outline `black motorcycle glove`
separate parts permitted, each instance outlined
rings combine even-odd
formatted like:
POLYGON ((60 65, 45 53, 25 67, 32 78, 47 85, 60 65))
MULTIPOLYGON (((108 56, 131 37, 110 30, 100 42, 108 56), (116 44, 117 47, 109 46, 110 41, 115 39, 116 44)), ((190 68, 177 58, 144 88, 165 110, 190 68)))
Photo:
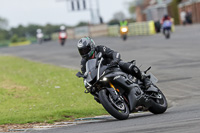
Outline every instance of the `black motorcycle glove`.
POLYGON ((110 62, 112 63, 109 64, 109 67, 113 67, 117 66, 119 61, 118 60, 114 60, 110 62))

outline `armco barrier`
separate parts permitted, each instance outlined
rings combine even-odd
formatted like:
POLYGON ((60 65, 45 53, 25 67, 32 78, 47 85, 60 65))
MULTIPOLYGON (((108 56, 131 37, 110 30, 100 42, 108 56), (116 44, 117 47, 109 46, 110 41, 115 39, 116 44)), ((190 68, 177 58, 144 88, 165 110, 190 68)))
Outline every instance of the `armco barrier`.
POLYGON ((149 35, 157 34, 156 33, 154 21, 149 21, 148 23, 149 35))
POLYGON ((100 25, 90 26, 89 29, 89 34, 91 37, 106 36, 108 35, 108 28, 107 24, 102 24, 104 25, 100 25))
MULTIPOLYGON (((147 22, 143 22, 129 23, 128 28, 129 26, 129 30, 128 35, 132 36, 135 35, 152 35, 156 33, 154 23, 153 21, 149 21, 147 22)), ((108 35, 111 36, 118 36, 119 34, 119 27, 118 25, 114 25, 112 26, 108 26, 108 35)))
POLYGON ((74 29, 75 34, 75 38, 78 39, 83 37, 84 36, 89 36, 89 27, 87 26, 81 26, 83 27, 78 27, 74 29))
POLYGON ((68 39, 74 39, 75 37, 75 31, 72 27, 71 29, 67 29, 67 35, 68 39))
MULTIPOLYGON (((85 36, 97 37, 100 36, 108 36, 106 35, 113 36, 119 36, 119 25, 115 25, 109 26, 105 24, 101 25, 87 26, 84 26, 75 28, 67 29, 68 40, 69 39, 78 39, 85 36)), ((152 35, 156 33, 154 23, 153 21, 149 21, 147 22, 143 22, 129 23, 129 31, 128 35, 132 36, 133 35, 152 35)), ((58 39, 58 33, 54 33, 52 36, 53 39, 58 39)))
POLYGON ((113 26, 108 26, 108 35, 111 36, 118 36, 119 34, 119 25, 111 25, 113 26))
POLYGON ((58 40, 59 36, 59 35, 58 31, 57 33, 53 33, 51 36, 52 40, 58 40))
POLYGON ((175 30, 174 19, 172 17, 172 21, 173 25, 172 23, 172 29, 171 29, 173 33, 175 30))
POLYGON ((148 29, 148 23, 144 22, 135 22, 137 23, 133 23, 129 24, 129 35, 148 35, 149 34, 148 29))

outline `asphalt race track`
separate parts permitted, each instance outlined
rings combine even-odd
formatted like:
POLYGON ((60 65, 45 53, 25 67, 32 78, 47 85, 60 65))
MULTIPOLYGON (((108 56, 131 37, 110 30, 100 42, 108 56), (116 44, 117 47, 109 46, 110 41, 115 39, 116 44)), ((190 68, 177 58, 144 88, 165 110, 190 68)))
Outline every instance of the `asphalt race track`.
MULTIPOLYGON (((122 59, 126 61, 130 61, 133 59, 137 60, 137 66, 141 66, 141 70, 145 70, 148 66, 152 66, 151 72, 159 79, 158 85, 167 97, 169 105, 170 105, 166 113, 159 115, 154 115, 150 113, 141 113, 137 115, 132 115, 128 120, 120 121, 114 119, 110 120, 106 120, 99 122, 95 122, 80 124, 69 126, 37 131, 29 131, 27 132, 52 133, 119 133, 181 133, 200 133, 200 25, 191 25, 193 26, 177 27, 175 33, 173 33, 170 39, 166 40, 162 34, 150 36, 146 36, 128 37, 127 41, 123 42, 121 38, 117 37, 106 37, 94 38, 97 44, 105 45, 121 53, 122 59)), ((73 68, 79 70, 80 57, 76 48, 76 44, 78 40, 67 40, 67 43, 63 47, 57 42, 48 42, 41 45, 36 44, 28 46, 24 46, 4 48, 0 48, 0 55, 10 55, 17 56, 36 61, 60 66, 73 68)))

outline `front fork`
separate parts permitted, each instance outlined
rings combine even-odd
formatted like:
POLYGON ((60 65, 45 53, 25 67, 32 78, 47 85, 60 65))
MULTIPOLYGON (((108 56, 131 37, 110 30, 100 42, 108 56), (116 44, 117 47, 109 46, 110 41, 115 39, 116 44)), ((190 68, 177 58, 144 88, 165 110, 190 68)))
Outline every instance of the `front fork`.
POLYGON ((107 88, 107 89, 110 93, 114 101, 117 102, 124 100, 123 99, 119 94, 119 89, 115 88, 113 84, 110 82, 109 83, 109 84, 111 88, 107 88))

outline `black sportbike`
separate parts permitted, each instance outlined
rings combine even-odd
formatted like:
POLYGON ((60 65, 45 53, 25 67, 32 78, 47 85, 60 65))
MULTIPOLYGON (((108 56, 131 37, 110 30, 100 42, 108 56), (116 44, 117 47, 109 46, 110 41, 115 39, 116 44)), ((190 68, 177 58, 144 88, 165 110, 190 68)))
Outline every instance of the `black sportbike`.
POLYGON ((130 113, 136 111, 137 107, 143 107, 147 109, 151 112, 155 114, 159 114, 164 113, 167 109, 167 101, 164 95, 161 91, 155 84, 157 78, 151 74, 147 75, 146 73, 150 68, 143 72, 148 76, 152 82, 152 84, 149 88, 145 90, 142 82, 141 82, 130 75, 124 72, 120 69, 118 65, 111 67, 108 65, 103 65, 102 62, 104 60, 101 53, 97 54, 97 58, 88 60, 86 64, 86 71, 84 75, 80 72, 77 73, 76 76, 84 78, 84 84, 86 88, 85 93, 91 93, 96 101, 103 105, 103 106, 107 111, 109 113, 114 117, 119 120, 123 120, 128 118, 130 113))

